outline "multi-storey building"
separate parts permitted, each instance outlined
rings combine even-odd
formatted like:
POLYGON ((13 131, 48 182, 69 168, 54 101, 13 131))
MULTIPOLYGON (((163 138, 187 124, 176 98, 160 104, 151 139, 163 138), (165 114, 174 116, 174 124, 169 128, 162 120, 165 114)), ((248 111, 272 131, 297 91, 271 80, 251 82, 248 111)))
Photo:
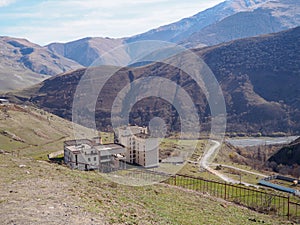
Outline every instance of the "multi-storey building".
POLYGON ((120 169, 126 168, 125 161, 125 153, 126 149, 122 145, 116 144, 111 144, 103 145, 98 137, 91 140, 86 139, 78 140, 64 141, 64 160, 65 164, 69 165, 72 169, 87 170, 96 169, 102 172, 108 172, 120 169))
POLYGON ((127 162, 131 164, 137 164, 146 168, 157 167, 159 164, 159 154, 158 143, 156 139, 150 137, 148 133, 148 129, 146 127, 132 126, 128 126, 124 127, 116 129, 116 139, 115 137, 116 142, 126 147, 125 157, 127 162))

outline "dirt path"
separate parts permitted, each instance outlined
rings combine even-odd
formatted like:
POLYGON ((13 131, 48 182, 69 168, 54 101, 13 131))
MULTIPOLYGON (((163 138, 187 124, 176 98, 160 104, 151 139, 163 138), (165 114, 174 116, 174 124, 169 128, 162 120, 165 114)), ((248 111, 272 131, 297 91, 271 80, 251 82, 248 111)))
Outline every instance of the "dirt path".
POLYGON ((250 171, 236 167, 222 164, 218 164, 212 163, 214 164, 210 164, 214 166, 221 165, 223 167, 224 167, 236 170, 247 173, 262 177, 268 177, 268 176, 261 173, 257 173, 257 172, 250 171))
POLYGON ((208 171, 217 176, 226 182, 236 184, 243 184, 247 186, 253 186, 258 188, 259 186, 251 184, 245 182, 241 182, 237 180, 230 178, 223 174, 209 167, 209 166, 214 159, 221 145, 221 143, 217 141, 213 140, 211 140, 212 144, 213 144, 207 151, 200 160, 199 162, 200 168, 203 168, 208 171))

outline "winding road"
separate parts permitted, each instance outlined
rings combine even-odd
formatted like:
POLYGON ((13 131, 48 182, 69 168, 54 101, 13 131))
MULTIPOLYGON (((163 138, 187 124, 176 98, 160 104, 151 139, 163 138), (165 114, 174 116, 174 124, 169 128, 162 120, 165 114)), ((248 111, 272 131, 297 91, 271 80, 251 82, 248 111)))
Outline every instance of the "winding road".
MULTIPOLYGON (((247 186, 250 186, 259 187, 259 186, 251 184, 245 182, 241 182, 237 180, 230 178, 223 174, 209 167, 209 166, 214 159, 221 145, 221 143, 217 141, 213 140, 211 140, 212 145, 204 154, 199 160, 200 169, 201 168, 202 168, 208 171, 217 176, 226 182, 236 184, 243 184, 247 186)), ((245 170, 244 170, 231 166, 226 166, 228 167, 242 171, 246 172, 250 172, 245 170)), ((255 174, 261 176, 261 175, 264 176, 264 175, 252 172, 249 173, 255 174)))

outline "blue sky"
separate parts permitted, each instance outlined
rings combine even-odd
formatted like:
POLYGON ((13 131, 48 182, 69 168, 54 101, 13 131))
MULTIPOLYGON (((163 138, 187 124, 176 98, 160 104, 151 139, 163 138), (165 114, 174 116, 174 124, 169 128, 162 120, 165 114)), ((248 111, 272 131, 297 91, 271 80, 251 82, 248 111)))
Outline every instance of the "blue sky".
POLYGON ((36 43, 43 45, 53 42, 65 42, 89 36, 106 37, 114 38, 132 36, 149 30, 193 15, 217 4, 225 0, 127 0, 0 0, 0 36, 8 36, 24 38, 36 43))

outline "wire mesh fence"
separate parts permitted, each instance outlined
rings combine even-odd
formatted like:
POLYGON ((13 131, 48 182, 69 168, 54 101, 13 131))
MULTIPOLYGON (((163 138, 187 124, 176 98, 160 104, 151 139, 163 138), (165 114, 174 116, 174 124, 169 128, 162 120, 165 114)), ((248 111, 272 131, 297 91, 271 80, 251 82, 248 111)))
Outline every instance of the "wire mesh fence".
POLYGON ((242 205, 259 212, 281 216, 294 221, 298 223, 300 222, 300 203, 296 199, 296 197, 287 196, 279 194, 275 194, 265 190, 260 190, 254 187, 247 187, 243 185, 230 184, 228 183, 209 180, 201 178, 196 178, 184 175, 174 175, 164 182, 169 184, 196 191, 203 193, 208 194, 215 197, 224 199, 231 202, 242 205))
POLYGON ((178 174, 176 175, 171 175, 156 171, 146 170, 129 169, 114 172, 133 182, 149 181, 154 182, 162 182, 167 184, 176 186, 202 193, 229 201, 246 207, 253 210, 263 213, 279 216, 300 224, 300 198, 292 195, 291 194, 287 195, 276 193, 272 191, 264 189, 259 189, 255 187, 250 187, 242 185, 216 181, 201 178, 178 174))

